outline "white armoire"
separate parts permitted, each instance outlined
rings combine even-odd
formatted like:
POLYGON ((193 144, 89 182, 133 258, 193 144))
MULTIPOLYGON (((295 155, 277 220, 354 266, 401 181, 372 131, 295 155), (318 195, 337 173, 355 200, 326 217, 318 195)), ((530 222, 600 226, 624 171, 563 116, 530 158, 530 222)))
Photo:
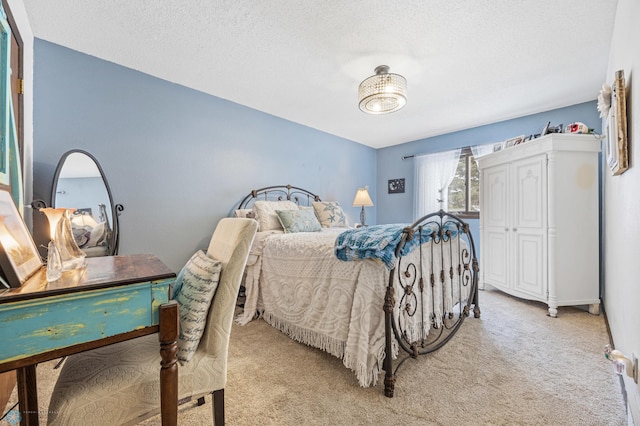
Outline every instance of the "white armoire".
POLYGON ((599 314, 599 211, 598 156, 602 142, 593 135, 551 134, 477 158, 480 174, 480 243, 481 251, 480 286, 489 285, 517 297, 545 302, 548 306, 549 315, 556 318, 558 306, 577 305, 589 305, 589 313, 599 314))

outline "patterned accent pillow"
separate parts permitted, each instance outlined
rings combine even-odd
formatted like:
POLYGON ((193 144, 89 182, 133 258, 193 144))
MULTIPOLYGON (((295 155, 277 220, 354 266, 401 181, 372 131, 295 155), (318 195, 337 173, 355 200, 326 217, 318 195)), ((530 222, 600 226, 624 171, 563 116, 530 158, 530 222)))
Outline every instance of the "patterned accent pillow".
POLYGON ((345 214, 338 201, 332 202, 312 202, 317 217, 322 227, 328 228, 333 227, 349 227, 348 222, 345 214))
POLYGON ((308 232, 319 232, 322 228, 312 209, 304 209, 300 210, 277 210, 276 212, 285 233, 308 232))
POLYGON ((276 210, 298 210, 297 204, 291 201, 269 201, 261 200, 255 202, 253 206, 253 212, 255 213, 255 217, 258 221, 260 231, 279 230, 283 230, 277 215, 276 210))
POLYGON ((188 362, 193 356, 198 346, 204 330, 210 305, 218 285, 222 263, 206 255, 203 250, 199 250, 189 260, 177 276, 174 292, 174 299, 179 303, 180 331, 178 345, 178 359, 182 362, 188 362))

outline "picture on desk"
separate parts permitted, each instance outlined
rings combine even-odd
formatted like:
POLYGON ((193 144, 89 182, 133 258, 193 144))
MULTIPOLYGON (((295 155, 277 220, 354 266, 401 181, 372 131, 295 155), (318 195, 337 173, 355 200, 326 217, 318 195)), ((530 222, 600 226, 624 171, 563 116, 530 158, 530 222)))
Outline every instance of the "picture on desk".
POLYGON ((17 209, 11 195, 7 189, 0 188, 0 267, 2 271, 2 279, 11 287, 19 287, 30 277, 42 267, 42 261, 32 237, 28 230, 24 221, 17 209))

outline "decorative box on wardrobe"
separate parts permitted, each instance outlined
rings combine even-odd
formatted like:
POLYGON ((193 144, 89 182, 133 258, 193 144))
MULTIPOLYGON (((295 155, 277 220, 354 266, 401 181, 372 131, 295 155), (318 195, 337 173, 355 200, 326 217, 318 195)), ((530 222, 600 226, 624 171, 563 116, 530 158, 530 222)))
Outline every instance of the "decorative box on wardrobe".
POLYGON ((599 314, 599 209, 598 156, 602 142, 593 135, 551 134, 477 158, 481 179, 480 206, 481 286, 489 285, 517 297, 545 302, 548 306, 549 316, 556 317, 558 306, 577 305, 589 305, 589 313, 599 314))

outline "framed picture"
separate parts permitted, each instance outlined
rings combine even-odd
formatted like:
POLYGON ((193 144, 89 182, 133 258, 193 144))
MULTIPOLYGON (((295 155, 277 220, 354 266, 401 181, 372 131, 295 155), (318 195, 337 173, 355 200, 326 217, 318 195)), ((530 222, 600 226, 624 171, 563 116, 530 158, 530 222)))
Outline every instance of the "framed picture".
MULTIPOLYGON (((618 169, 618 165, 619 153, 617 147, 617 133, 615 107, 611 107, 607 119, 607 132, 606 136, 607 154, 607 163, 609 167, 614 173, 618 169)), ((614 99, 614 95, 612 93, 612 103, 614 99)))
POLYGON ((42 261, 32 237, 16 207, 12 197, 8 190, 0 187, 0 267, 6 282, 12 287, 19 287, 30 277, 42 267, 42 261))
POLYGON ((540 136, 543 136, 549 133, 549 129, 551 124, 550 120, 543 128, 540 134, 540 136))
POLYGON ((388 180, 388 192, 389 194, 396 193, 404 193, 405 191, 405 180, 404 178, 400 178, 398 179, 394 179, 388 180))
POLYGON ((7 25, 7 21, 3 19, 0 22, 0 123, 0 132, 3 132, 0 136, 0 184, 8 185, 10 184, 8 163, 9 165, 9 144, 10 114, 10 60, 9 53, 11 36, 10 29, 7 25))
POLYGON ((513 138, 507 140, 503 142, 505 148, 509 148, 513 146, 515 146, 523 142, 525 138, 525 135, 520 135, 520 136, 513 138))
POLYGON ((624 75, 624 71, 621 70, 616 72, 614 82, 612 87, 611 104, 607 122, 607 162, 614 175, 619 175, 625 172, 629 168, 628 157, 627 134, 626 92, 624 75))

